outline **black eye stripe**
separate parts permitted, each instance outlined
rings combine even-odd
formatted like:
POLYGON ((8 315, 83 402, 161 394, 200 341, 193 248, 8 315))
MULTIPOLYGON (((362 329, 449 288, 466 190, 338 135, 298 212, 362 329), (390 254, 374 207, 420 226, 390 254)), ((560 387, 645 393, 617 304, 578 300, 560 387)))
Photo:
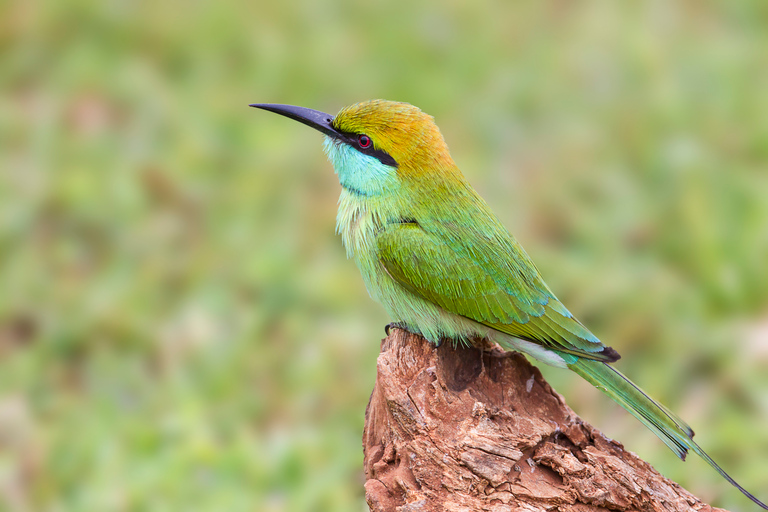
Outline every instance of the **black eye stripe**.
POLYGON ((394 167, 398 167, 398 165, 394 158, 385 151, 380 149, 376 149, 372 140, 369 136, 362 134, 343 132, 339 132, 339 139, 345 143, 351 146, 356 150, 362 153, 376 158, 381 162, 386 165, 394 167), (368 145, 360 144, 367 139, 368 145))

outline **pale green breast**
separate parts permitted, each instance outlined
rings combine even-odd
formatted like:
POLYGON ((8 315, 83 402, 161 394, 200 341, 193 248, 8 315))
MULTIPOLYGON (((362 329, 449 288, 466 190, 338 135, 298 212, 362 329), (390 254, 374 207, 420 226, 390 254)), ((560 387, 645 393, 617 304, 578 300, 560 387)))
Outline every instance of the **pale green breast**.
POLYGON ((377 237, 387 223, 398 223, 402 221, 402 215, 392 203, 385 198, 369 197, 358 195, 344 188, 340 197, 337 218, 337 232, 341 234, 343 243, 349 257, 353 257, 360 271, 369 294, 384 306, 393 321, 405 323, 412 331, 419 332, 436 345, 443 338, 467 340, 478 336, 483 337, 488 335, 488 328, 472 320, 449 312, 402 287, 386 270, 379 259, 377 237))
POLYGON ((369 293, 373 298, 381 302, 394 293, 394 288, 401 287, 385 271, 379 261, 376 237, 384 225, 390 222, 396 222, 398 217, 396 212, 392 211, 381 199, 361 196, 342 187, 337 216, 336 230, 340 234, 348 256, 354 259, 360 271, 369 293))

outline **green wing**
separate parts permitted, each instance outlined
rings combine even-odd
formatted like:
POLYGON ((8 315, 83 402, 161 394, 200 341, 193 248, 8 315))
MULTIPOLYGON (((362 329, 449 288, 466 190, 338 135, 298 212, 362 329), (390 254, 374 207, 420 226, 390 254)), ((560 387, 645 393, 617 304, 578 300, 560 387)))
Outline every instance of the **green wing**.
POLYGON ((377 236, 379 259, 389 274, 409 291, 440 306, 447 311, 469 318, 499 331, 566 353, 601 361, 614 361, 620 357, 614 350, 604 345, 576 319, 556 298, 548 288, 524 250, 505 232, 479 233, 453 223, 432 223, 426 228, 415 222, 389 224, 377 236))
POLYGON ((611 366, 597 361, 610 362, 620 357, 613 349, 605 346, 572 316, 548 289, 529 257, 491 214, 479 206, 472 214, 485 214, 485 231, 471 229, 458 219, 428 222, 425 226, 413 221, 387 225, 377 235, 379 258, 386 271, 405 288, 451 312, 471 319, 508 334, 534 342, 559 352, 579 356, 566 363, 569 368, 603 391, 643 423, 683 460, 688 450, 692 450, 703 458, 726 479, 760 507, 768 511, 768 506, 749 493, 721 468, 694 442, 692 429, 677 416, 653 399, 611 366))

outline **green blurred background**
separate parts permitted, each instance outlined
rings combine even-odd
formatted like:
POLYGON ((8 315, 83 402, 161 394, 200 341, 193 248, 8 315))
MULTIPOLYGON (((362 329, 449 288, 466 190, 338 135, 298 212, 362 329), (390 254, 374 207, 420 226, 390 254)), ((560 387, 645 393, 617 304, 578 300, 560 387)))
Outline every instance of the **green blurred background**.
MULTIPOLYGON (((322 2, 5 1, 0 9, 0 511, 363 511, 361 432, 386 316, 368 297, 333 228, 339 185, 321 151, 321 136, 304 126, 245 106, 252 102, 284 102, 334 112, 344 105, 375 97, 408 101, 435 116, 460 167, 533 257, 553 290, 595 333, 624 356, 618 367, 691 423, 702 446, 749 490, 768 500, 768 4, 760 1, 678 2, 322 2)), ((623 410, 568 372, 545 369, 545 374, 578 413, 706 501, 735 510, 751 509, 747 501, 696 456, 684 464, 623 410)))

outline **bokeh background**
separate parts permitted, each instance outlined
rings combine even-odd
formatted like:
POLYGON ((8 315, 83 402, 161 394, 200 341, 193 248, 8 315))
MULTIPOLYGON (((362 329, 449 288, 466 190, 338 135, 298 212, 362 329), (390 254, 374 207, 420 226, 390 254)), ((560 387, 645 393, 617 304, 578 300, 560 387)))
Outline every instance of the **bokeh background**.
MULTIPOLYGON (((459 166, 527 249, 556 293, 596 334, 624 355, 618 367, 691 423, 702 446, 749 490, 768 500, 768 4, 757 0, 698 2, 491 2, 143 1, 33 1, 0 3, 0 511, 363 511, 361 431, 386 316, 369 298, 333 227, 339 185, 321 152, 321 136, 301 125, 245 106, 252 102, 284 102, 334 112, 346 104, 377 97, 411 102, 436 117, 459 166)), ((703 499, 736 511, 755 508, 696 456, 682 464, 654 436, 612 402, 566 371, 543 370, 577 412, 703 499)))

